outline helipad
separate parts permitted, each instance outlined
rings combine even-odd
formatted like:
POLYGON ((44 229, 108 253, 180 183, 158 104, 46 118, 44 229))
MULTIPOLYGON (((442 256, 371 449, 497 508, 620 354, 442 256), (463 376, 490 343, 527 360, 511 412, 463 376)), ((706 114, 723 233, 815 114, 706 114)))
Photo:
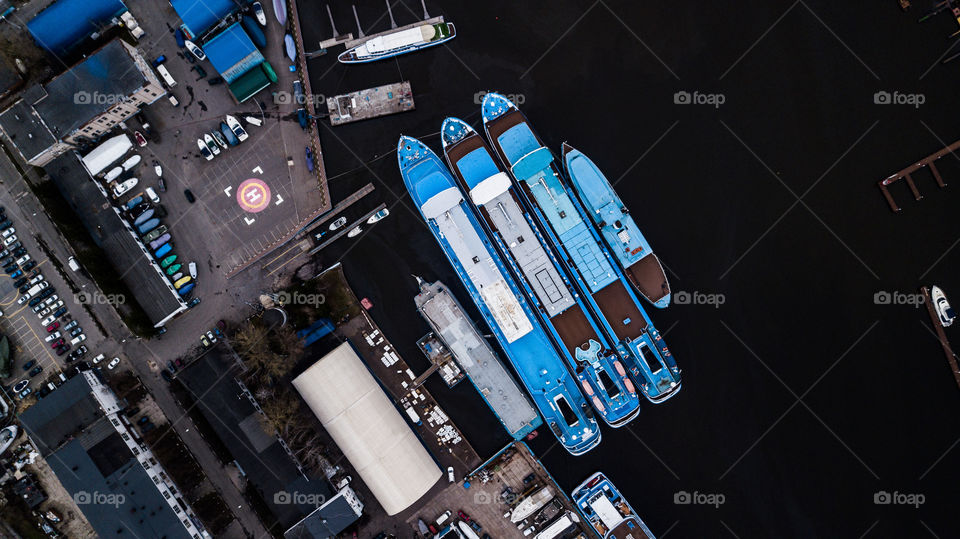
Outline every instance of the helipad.
POLYGON ((240 185, 236 194, 237 202, 243 210, 252 213, 257 213, 267 208, 271 198, 271 193, 267 184, 262 180, 255 178, 244 180, 240 185))

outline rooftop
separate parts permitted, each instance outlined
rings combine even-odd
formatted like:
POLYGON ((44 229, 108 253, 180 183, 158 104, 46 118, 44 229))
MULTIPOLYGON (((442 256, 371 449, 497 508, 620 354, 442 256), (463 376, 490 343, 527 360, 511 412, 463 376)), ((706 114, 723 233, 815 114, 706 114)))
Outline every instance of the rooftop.
POLYGON ((171 4, 181 19, 189 34, 196 36, 200 35, 207 31, 221 19, 234 12, 238 5, 230 0, 170 0, 171 4))
POLYGON ((226 348, 218 345, 179 374, 178 378, 199 401, 199 408, 236 461, 285 529, 299 521, 316 509, 316 505, 287 503, 276 503, 277 492, 298 493, 297 499, 306 500, 309 495, 316 495, 315 499, 330 500, 334 492, 326 479, 321 477, 308 479, 303 476, 272 433, 265 432, 259 421, 259 413, 244 395, 234 376, 239 373, 239 368, 226 348))
POLYGON ((44 167, 71 207, 80 218, 95 242, 102 248, 139 304, 153 324, 157 325, 185 308, 179 297, 164 276, 159 273, 139 242, 135 239, 89 176, 75 153, 69 151, 44 167))
POLYGON ((39 116, 30 104, 22 98, 0 115, 0 127, 26 161, 30 161, 56 143, 57 139, 44 124, 39 116))
POLYGON ((56 137, 63 138, 95 117, 111 108, 117 103, 145 85, 146 79, 122 41, 114 39, 84 60, 76 64, 44 86, 47 95, 33 105, 56 137))
POLYGON ((63 56, 81 42, 95 32, 101 31, 110 20, 128 10, 122 0, 57 0, 27 23, 27 27, 37 44, 57 57, 63 56))
POLYGON ((99 404, 93 396, 89 385, 83 376, 74 376, 35 405, 30 407, 20 415, 20 420, 25 430, 36 443, 41 454, 47 455, 54 451, 71 437, 103 417, 99 404))

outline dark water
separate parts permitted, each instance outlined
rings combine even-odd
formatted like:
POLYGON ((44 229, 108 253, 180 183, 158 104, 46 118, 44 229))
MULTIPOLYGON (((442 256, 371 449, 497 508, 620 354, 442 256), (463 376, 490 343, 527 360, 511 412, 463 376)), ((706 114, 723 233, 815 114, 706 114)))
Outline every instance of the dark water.
MULTIPOLYGON (((322 132, 323 149, 335 199, 370 181, 378 188, 367 206, 386 201, 394 213, 360 241, 334 246, 323 255, 328 264, 341 257, 352 285, 375 303, 373 316, 411 364, 426 366, 413 342, 428 329, 413 310, 414 274, 447 282, 468 299, 407 198, 392 155, 399 133, 422 137, 439 151, 437 132, 444 115, 480 121, 474 93, 487 88, 524 96, 523 109, 543 139, 556 151, 565 139, 586 153, 618 183, 617 189, 666 265, 675 291, 724 295, 724 305, 678 305, 651 313, 684 370, 684 389, 675 399, 658 406, 648 405, 627 429, 604 429, 601 446, 583 457, 569 457, 546 432, 531 445, 563 486, 570 488, 596 469, 608 473, 659 536, 692 537, 956 537, 958 527, 951 515, 960 495, 960 396, 923 310, 907 305, 877 305, 873 296, 880 291, 914 293, 920 284, 939 284, 960 303, 956 184, 939 191, 925 172, 916 174, 926 198, 915 203, 903 184, 893 189, 904 213, 892 215, 876 188, 876 181, 960 137, 959 63, 930 68, 951 43, 946 37, 957 28, 945 13, 922 25, 915 23, 928 2, 918 2, 903 15, 892 1, 853 5, 837 2, 700 3, 611 1, 599 3, 430 2, 431 15, 443 14, 457 25, 460 35, 448 46, 368 65, 338 67, 332 55, 311 60, 314 91, 330 95, 406 79, 412 81, 417 111, 322 132), (724 95, 721 107, 673 104, 676 91, 724 95), (924 95, 922 106, 874 104, 877 91, 924 95), (920 507, 874 503, 880 491, 923 495, 920 507), (680 491, 723 495, 722 506, 674 503, 680 491)), ((436 379, 429 387, 482 453, 490 453, 508 440, 471 387, 448 390, 436 379)), ((303 4, 308 43, 331 36, 322 3, 303 4)), ((414 21, 420 5, 408 0, 393 9, 399 25, 414 21)), ((938 163, 948 182, 960 182, 960 160, 950 155, 938 163)), ((361 19, 369 26, 384 10, 378 1, 358 4, 361 19)), ((333 8, 340 31, 355 31, 348 4, 333 8)), ((384 17, 373 31, 389 27, 384 17)))

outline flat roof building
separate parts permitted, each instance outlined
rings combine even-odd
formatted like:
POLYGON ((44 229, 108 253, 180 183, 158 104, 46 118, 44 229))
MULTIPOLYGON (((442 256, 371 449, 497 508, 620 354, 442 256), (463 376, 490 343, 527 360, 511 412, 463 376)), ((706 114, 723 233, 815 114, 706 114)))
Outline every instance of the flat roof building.
POLYGON ((440 468, 349 343, 341 345, 315 363, 294 379, 292 383, 388 514, 394 515, 409 507, 427 492, 443 476, 440 468))
POLYGON ((92 371, 85 371, 75 376, 19 416, 26 431, 45 457, 52 470, 100 537, 158 537, 199 539, 210 535, 202 529, 192 510, 169 479, 150 451, 130 428, 126 418, 119 414, 121 404, 111 390, 103 384, 92 371))
POLYGON ((93 142, 117 125, 136 114, 140 106, 152 103, 167 93, 148 63, 134 47, 115 39, 46 84, 29 88, 15 104, 0 114, 0 128, 27 163, 36 166, 43 166, 72 148, 86 142, 93 142))

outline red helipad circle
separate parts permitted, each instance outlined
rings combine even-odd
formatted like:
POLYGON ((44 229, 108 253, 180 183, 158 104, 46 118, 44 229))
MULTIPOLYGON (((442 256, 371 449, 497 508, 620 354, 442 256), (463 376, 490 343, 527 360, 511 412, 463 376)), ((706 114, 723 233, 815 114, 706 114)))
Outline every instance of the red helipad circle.
POLYGON ((269 188, 265 182, 259 179, 253 178, 245 180, 241 183, 237 191, 237 201, 241 208, 248 212, 255 213, 262 211, 266 208, 271 198, 271 193, 269 188))

